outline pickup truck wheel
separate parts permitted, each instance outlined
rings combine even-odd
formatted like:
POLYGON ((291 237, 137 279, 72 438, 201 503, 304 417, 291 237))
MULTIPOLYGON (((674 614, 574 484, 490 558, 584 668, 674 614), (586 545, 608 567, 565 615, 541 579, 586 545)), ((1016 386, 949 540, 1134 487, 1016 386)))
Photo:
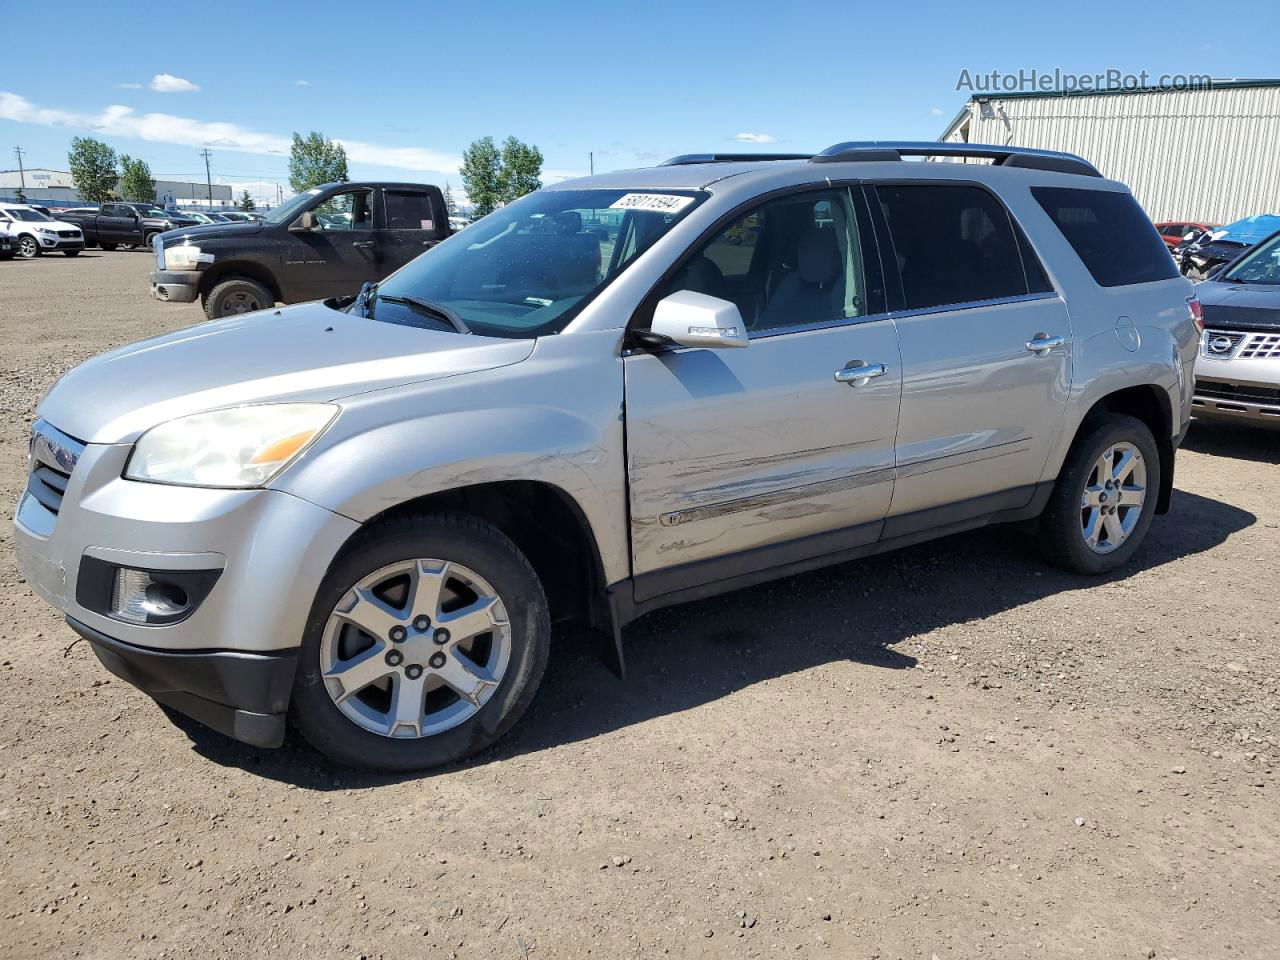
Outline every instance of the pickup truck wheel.
POLYGON ((1134 417, 1112 414, 1085 422, 1068 455, 1040 523, 1039 536, 1046 559, 1072 572, 1095 575, 1111 572, 1129 561, 1146 535, 1154 514, 1161 477, 1161 463, 1155 441, 1147 425, 1134 417))
POLYGON ((158 231, 147 233, 144 237, 144 244, 146 248, 151 249, 155 238, 158 234, 158 231))
POLYGON ((80 254, 81 250, 77 249, 73 250, 66 250, 62 252, 69 257, 74 257, 80 254))
POLYGON ((262 284, 243 278, 238 278, 219 283, 210 290, 203 300, 204 311, 209 319, 216 319, 232 315, 247 313, 273 306, 275 302, 273 295, 262 284))
POLYGON ((18 255, 25 259, 33 259, 41 255, 41 250, 37 241, 32 235, 22 235, 18 241, 18 255))
POLYGON ((539 579, 523 554, 497 529, 471 516, 435 513, 368 529, 335 563, 319 589, 301 646, 291 709, 295 726, 316 749, 341 764, 390 771, 426 769, 459 760, 491 746, 514 725, 534 697, 548 659, 550 627, 547 603, 539 579))

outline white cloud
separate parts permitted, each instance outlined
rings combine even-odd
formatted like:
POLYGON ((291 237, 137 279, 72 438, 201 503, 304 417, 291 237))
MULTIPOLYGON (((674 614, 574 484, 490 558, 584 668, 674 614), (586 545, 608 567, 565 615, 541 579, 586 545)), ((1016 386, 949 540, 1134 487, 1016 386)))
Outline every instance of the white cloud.
POLYGON ((125 83, 121 83, 116 86, 121 89, 142 89, 144 84, 133 82, 127 82, 125 83))
POLYGON ((199 86, 183 78, 163 73, 154 76, 150 83, 150 87, 154 92, 171 93, 195 92, 201 90, 199 86))
POLYGON ((310 85, 310 81, 303 79, 299 79, 294 81, 296 85, 305 87, 310 85))
MULTIPOLYGON (((139 113, 124 105, 110 105, 95 115, 36 106, 18 94, 0 91, 0 119, 44 126, 92 130, 104 135, 195 147, 212 146, 245 153, 280 155, 289 153, 291 137, 281 134, 251 130, 232 123, 198 120, 162 113, 139 113)), ((388 147, 359 141, 335 138, 344 147, 350 160, 357 163, 419 171, 456 173, 461 159, 456 155, 420 147, 388 147)))
POLYGON ((775 137, 766 133, 755 133, 745 132, 736 134, 734 138, 736 141, 746 143, 770 144, 778 142, 775 137))
POLYGON ((941 108, 935 107, 930 109, 930 114, 934 116, 942 116, 944 112, 941 108))

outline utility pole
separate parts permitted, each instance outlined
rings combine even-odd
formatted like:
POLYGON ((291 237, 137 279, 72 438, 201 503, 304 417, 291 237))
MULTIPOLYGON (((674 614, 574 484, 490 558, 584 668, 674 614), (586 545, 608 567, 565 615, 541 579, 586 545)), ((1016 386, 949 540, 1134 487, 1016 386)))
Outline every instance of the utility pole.
POLYGON ((24 151, 21 146, 15 146, 14 151, 19 163, 20 171, 20 190, 25 198, 25 175, 23 159, 24 151))
POLYGON ((589 160, 590 174, 594 176, 594 156, 593 151, 589 153, 589 160))
POLYGON ((206 169, 206 175, 209 207, 213 208, 210 169, 209 164, 211 153, 206 147, 201 154, 205 161, 206 169))

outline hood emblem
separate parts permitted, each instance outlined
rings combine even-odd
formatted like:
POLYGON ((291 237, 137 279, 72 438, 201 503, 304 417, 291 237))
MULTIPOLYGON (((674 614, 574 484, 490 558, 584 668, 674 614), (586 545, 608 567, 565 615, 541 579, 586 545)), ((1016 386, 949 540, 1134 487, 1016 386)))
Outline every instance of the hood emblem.
POLYGON ((1224 336, 1219 336, 1213 338, 1209 343, 1210 350, 1216 353, 1225 353, 1230 352, 1232 345, 1232 340, 1224 336))

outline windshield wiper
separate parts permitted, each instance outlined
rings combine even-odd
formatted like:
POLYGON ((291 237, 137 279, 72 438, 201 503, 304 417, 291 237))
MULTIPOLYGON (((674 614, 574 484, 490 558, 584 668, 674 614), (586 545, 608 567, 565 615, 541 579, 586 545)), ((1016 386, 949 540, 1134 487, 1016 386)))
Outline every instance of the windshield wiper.
POLYGON ((422 313, 446 321, 458 334, 471 334, 470 329, 460 315, 451 309, 436 302, 408 295, 378 295, 374 298, 396 303, 400 303, 413 308, 422 313))

